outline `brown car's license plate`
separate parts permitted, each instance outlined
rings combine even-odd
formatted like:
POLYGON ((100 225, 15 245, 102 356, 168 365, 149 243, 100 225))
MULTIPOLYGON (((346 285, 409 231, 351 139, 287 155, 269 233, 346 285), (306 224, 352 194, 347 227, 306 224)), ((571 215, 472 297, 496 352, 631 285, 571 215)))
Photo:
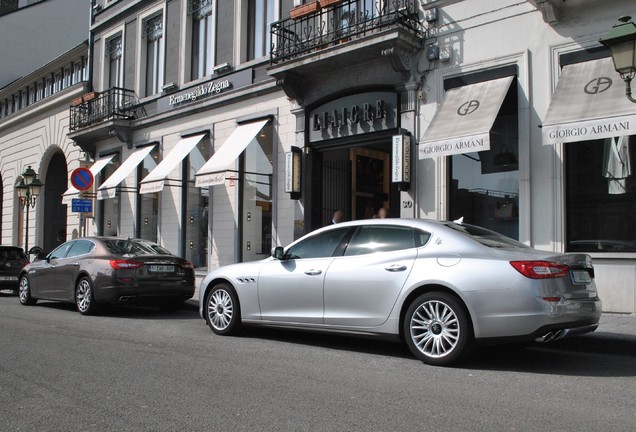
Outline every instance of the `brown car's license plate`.
POLYGON ((148 267, 148 271, 152 273, 171 273, 175 271, 175 266, 171 265, 149 265, 148 267))

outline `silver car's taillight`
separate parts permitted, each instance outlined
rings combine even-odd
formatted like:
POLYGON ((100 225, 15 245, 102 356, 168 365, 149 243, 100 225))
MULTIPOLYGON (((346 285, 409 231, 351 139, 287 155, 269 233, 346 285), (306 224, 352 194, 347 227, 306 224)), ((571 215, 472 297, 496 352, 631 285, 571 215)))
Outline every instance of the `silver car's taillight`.
POLYGON ((556 278, 565 276, 568 271, 568 266, 564 264, 548 261, 537 261, 533 260, 531 261, 510 261, 511 265, 524 276, 533 279, 537 279, 556 278))

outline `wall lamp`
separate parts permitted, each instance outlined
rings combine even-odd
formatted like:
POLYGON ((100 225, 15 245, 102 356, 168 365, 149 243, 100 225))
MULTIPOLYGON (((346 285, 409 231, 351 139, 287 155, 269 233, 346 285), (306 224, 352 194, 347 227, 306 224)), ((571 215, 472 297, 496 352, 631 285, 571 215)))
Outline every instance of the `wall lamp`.
POLYGON ((598 41, 610 49, 616 71, 618 72, 625 83, 626 89, 626 97, 632 102, 636 103, 636 98, 632 97, 631 84, 632 79, 636 76, 636 24, 633 23, 630 16, 623 16, 619 18, 619 23, 615 24, 610 32, 598 41))

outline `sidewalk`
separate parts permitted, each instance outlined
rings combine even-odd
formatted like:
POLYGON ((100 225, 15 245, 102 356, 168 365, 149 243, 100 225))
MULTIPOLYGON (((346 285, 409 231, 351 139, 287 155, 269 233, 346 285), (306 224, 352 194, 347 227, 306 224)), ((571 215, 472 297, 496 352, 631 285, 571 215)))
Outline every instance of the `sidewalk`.
POLYGON ((616 335, 636 337, 636 314, 603 313, 600 320, 598 329, 594 333, 610 333, 616 335))

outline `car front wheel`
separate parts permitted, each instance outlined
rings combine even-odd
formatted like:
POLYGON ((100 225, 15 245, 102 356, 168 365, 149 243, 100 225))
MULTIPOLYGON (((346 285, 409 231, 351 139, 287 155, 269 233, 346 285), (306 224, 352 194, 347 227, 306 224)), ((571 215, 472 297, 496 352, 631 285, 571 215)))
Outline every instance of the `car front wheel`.
POLYGON ((36 299, 32 298, 31 294, 30 281, 26 275, 21 275, 19 282, 19 286, 18 290, 19 300, 22 305, 35 305, 37 301, 36 299))
POLYGON ((420 296, 409 306, 404 322, 404 333, 407 344, 414 355, 427 364, 443 366, 456 363, 470 354, 474 345, 474 338, 469 316, 462 304, 455 298, 449 294, 438 292, 431 292, 420 296))
POLYGON ((236 335, 241 329, 241 325, 240 310, 237 296, 233 288, 230 285, 222 283, 212 288, 206 297, 205 310, 206 321, 213 332, 219 335, 236 335))
POLYGON ((75 299, 77 308, 79 312, 83 315, 89 315, 97 313, 97 304, 95 301, 93 293, 93 285, 91 281, 88 277, 82 277, 78 282, 76 286, 75 293, 75 299))

